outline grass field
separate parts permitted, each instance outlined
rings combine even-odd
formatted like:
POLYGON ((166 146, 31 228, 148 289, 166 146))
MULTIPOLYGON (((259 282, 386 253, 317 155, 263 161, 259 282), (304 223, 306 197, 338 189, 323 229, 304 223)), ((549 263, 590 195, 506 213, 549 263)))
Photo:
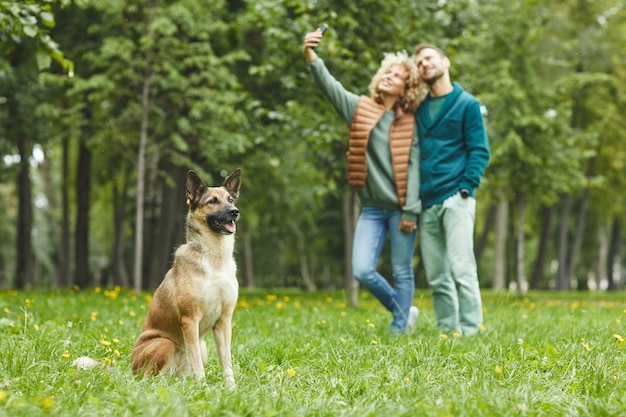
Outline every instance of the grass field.
POLYGON ((93 289, 79 291, 0 292, 0 416, 360 416, 626 416, 626 341, 626 307, 625 294, 553 293, 532 293, 522 301, 509 294, 484 292, 485 326, 480 334, 469 339, 437 331, 429 292, 418 293, 415 300, 421 311, 415 335, 392 336, 386 331, 390 317, 367 293, 363 293, 357 309, 347 307, 344 292, 310 294, 292 291, 262 292, 242 292, 235 316, 233 359, 238 388, 230 392, 222 383, 211 337, 206 381, 178 380, 169 376, 137 381, 130 373, 129 356, 151 300, 148 294, 137 295, 122 289, 93 289), (113 371, 75 369, 71 361, 84 354, 110 365, 113 371))

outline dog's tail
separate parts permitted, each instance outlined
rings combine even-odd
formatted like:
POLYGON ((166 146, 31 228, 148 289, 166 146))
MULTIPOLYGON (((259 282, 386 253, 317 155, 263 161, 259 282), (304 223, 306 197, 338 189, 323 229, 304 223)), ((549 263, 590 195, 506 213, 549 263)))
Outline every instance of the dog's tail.
POLYGON ((72 366, 85 370, 92 369, 104 369, 109 372, 113 371, 110 367, 91 358, 86 356, 82 356, 73 361, 72 366))

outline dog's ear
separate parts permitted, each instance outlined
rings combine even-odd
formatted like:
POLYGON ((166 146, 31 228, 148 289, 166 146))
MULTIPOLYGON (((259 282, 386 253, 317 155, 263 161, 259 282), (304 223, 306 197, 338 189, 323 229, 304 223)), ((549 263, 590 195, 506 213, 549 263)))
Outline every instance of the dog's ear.
POLYGON ((192 206, 198 202, 199 198, 207 187, 207 186, 193 170, 189 170, 187 173, 186 190, 187 205, 192 206))
POLYGON ((242 169, 238 168, 231 173, 228 177, 226 177, 222 186, 226 188, 231 196, 236 200, 238 199, 241 182, 241 170, 242 169))

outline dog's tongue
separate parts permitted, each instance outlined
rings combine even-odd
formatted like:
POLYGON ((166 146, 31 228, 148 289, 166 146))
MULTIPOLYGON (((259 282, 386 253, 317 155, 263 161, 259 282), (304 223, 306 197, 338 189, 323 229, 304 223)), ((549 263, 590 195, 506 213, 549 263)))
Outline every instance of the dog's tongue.
POLYGON ((235 233, 236 229, 236 226, 234 221, 229 221, 231 222, 224 223, 223 226, 227 231, 231 233, 235 233))

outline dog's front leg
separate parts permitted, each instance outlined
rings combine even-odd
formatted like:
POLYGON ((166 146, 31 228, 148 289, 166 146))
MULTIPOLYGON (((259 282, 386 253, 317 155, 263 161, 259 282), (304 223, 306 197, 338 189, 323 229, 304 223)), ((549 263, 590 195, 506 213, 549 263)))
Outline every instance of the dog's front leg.
POLYGON ((187 355, 188 359, 194 379, 199 380, 204 378, 204 369, 200 345, 199 330, 199 326, 198 321, 192 317, 185 316, 181 318, 181 326, 187 355))
POLYGON ((232 317, 225 317, 217 322, 213 330, 213 335, 220 364, 222 368, 223 378, 228 387, 233 388, 236 386, 232 367, 231 350, 232 328, 232 317))

